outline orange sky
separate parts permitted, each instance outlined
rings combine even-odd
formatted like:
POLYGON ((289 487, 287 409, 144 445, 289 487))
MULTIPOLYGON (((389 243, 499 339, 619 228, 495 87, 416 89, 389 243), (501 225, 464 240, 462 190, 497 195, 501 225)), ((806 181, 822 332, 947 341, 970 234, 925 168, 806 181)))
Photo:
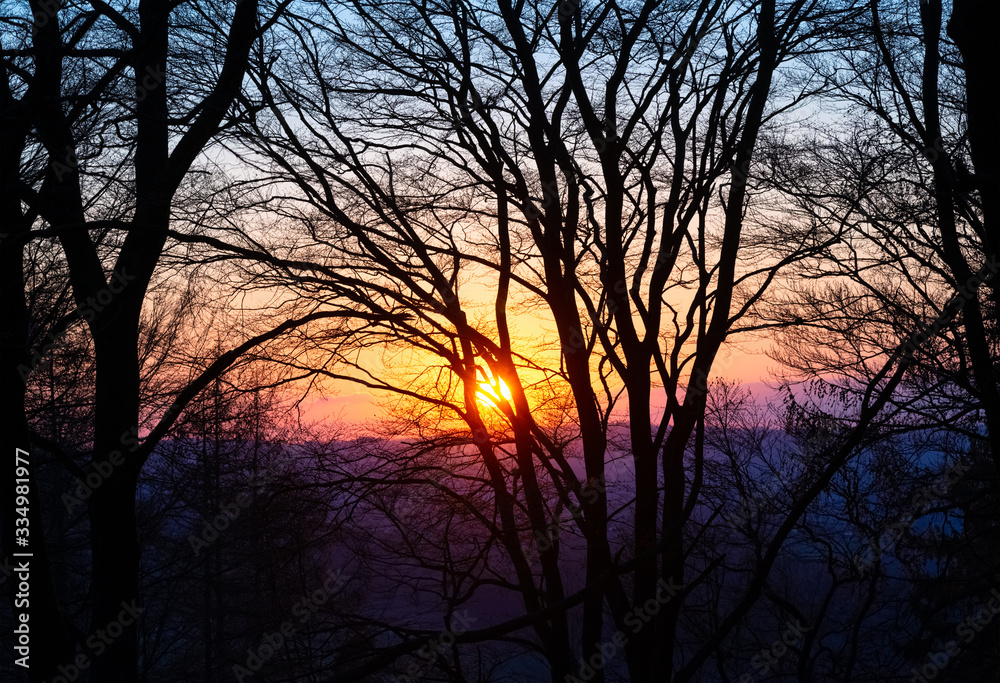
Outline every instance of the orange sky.
MULTIPOLYGON (((377 404, 376 396, 366 389, 342 380, 331 387, 335 393, 324 395, 309 396, 302 404, 302 419, 307 422, 320 421, 335 421, 361 427, 366 421, 383 417, 382 410, 377 404)), ((767 396, 773 393, 765 383, 772 379, 770 373, 777 364, 763 353, 769 342, 760 341, 748 346, 762 351, 753 353, 730 345, 724 348, 717 357, 712 377, 733 380, 748 386, 755 395, 767 396)), ((663 390, 654 390, 653 405, 659 408, 666 404, 663 390)))

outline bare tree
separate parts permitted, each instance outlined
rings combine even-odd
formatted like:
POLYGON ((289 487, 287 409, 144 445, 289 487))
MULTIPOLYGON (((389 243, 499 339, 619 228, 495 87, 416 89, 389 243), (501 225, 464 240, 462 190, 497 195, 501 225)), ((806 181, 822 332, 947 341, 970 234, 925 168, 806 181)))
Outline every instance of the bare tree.
MULTIPOLYGON (((65 263, 72 306, 49 329, 58 335, 71 326, 82 326, 94 357, 93 418, 90 448, 93 463, 102 465, 136 435, 147 413, 140 404, 140 318, 166 241, 175 195, 198 157, 227 122, 243 114, 235 104, 245 76, 251 44, 280 10, 281 4, 265 9, 248 0, 235 6, 145 0, 137 4, 32 2, 28 9, 5 10, 4 22, 20 32, 5 35, 3 65, 3 225, 4 406, 4 449, 32 452, 32 439, 24 410, 25 383, 33 368, 27 286, 43 262, 24 258, 32 241, 56 237, 65 263)), ((124 605, 139 600, 139 541, 136 529, 135 496, 139 474, 156 441, 177 417, 177 409, 164 414, 149 438, 106 478, 88 501, 92 550, 90 631, 114 621, 124 605)), ((48 679, 73 658, 72 629, 55 598, 42 533, 40 500, 32 493, 32 535, 37 593, 32 604, 39 664, 30 668, 31 680, 48 679)), ((92 665, 94 681, 138 681, 136 628, 127 628, 92 665)), ((228 364, 221 362, 187 389, 194 393, 228 364)), ((4 547, 13 548, 13 520, 6 517, 4 547)), ((87 474, 66 462, 77 477, 87 474)))
MULTIPOLYGON (((621 631, 634 605, 655 604, 661 589, 702 580, 686 573, 685 523, 699 495, 703 455, 701 437, 708 379, 721 346, 735 331, 764 329, 748 316, 785 268, 838 242, 840 235, 820 234, 809 221, 770 219, 767 197, 756 195, 751 181, 758 135, 821 83, 804 83, 799 91, 784 89, 780 65, 811 50, 820 26, 836 17, 820 3, 649 3, 627 8, 618 4, 494 5, 347 2, 306 4, 282 22, 280 62, 259 61, 253 72, 269 110, 248 124, 239 145, 264 152, 258 169, 273 187, 292 187, 295 195, 275 197, 271 209, 305 228, 303 236, 271 241, 271 263, 256 273, 260 287, 286 284, 307 301, 338 299, 363 320, 327 335, 313 334, 308 346, 326 374, 423 402, 406 413, 414 430, 451 421, 450 440, 465 432, 466 450, 479 456, 491 486, 500 542, 509 558, 524 610, 546 616, 531 622, 556 680, 562 680, 599 653, 607 623, 621 631), (613 548, 607 483, 609 424, 627 401, 631 539, 613 548), (573 578, 562 568, 558 542, 526 555, 523 536, 544 538, 557 508, 579 510, 573 522, 585 540, 585 575, 573 578), (532 306, 554 326, 554 349, 518 340, 514 310, 532 306), (354 355, 360 345, 414 354, 411 366, 398 373, 377 371, 354 355), (539 418, 538 402, 563 393, 576 431, 566 440, 539 418), (564 606, 578 597, 584 603, 578 647, 564 606), (470 291, 476 277, 487 277, 493 288, 483 297, 470 291), (492 383, 495 410, 481 400, 484 383, 492 383), (686 454, 693 441, 696 455, 687 478, 686 454), (665 407, 653 408, 658 389, 665 390, 665 407), (571 458, 570 444, 579 444, 581 460, 571 458)), ((674 677, 678 620, 685 599, 680 595, 625 644, 631 680, 674 677)), ((692 653, 678 680, 692 677, 718 641, 692 653)), ((739 621, 741 607, 719 626, 722 634, 739 621)), ((298 357, 286 361, 300 371, 318 367, 298 357)), ((230 245, 235 253, 260 258, 254 247, 230 245)))
MULTIPOLYGON (((950 23, 943 3, 872 2, 858 20, 829 35, 841 53, 814 60, 812 66, 831 80, 830 103, 845 109, 838 122, 774 144, 773 181, 825 230, 841 234, 847 226, 852 238, 800 273, 815 283, 791 293, 774 318, 803 322, 786 330, 781 358, 802 377, 812 378, 845 395, 862 396, 887 357, 903 348, 912 361, 877 428, 887 434, 910 434, 916 440, 938 433, 951 447, 927 449, 922 462, 903 463, 898 474, 916 493, 935 483, 927 478, 955 457, 967 471, 931 504, 871 507, 865 523, 876 537, 903 518, 913 520, 886 554, 885 573, 905 586, 919 627, 908 631, 905 652, 916 661, 949 639, 969 609, 974 611, 995 585, 1000 559, 995 553, 998 457, 996 274, 998 269, 992 195, 994 133, 982 127, 985 45, 971 37, 997 19, 984 5, 954 3, 950 23)), ((970 670, 993 671, 997 663, 974 642, 961 663, 970 670)))
MULTIPOLYGON (((945 36, 942 3, 873 3, 857 21, 830 35, 830 40, 843 48, 841 57, 816 60, 813 67, 831 81, 833 103, 852 107, 841 123, 774 145, 773 180, 826 230, 839 234, 849 227, 854 239, 827 252, 826 259, 801 272, 804 276, 827 275, 816 288, 804 288, 804 296, 788 298, 799 306, 784 313, 815 325, 795 330, 789 339, 803 351, 782 359, 810 375, 832 369, 844 378, 871 376, 862 366, 921 328, 929 340, 913 368, 914 386, 937 392, 944 404, 955 405, 958 392, 966 394, 983 413, 990 450, 996 460, 999 413, 995 365, 997 338, 995 303, 997 257, 989 212, 993 199, 979 187, 993 176, 985 153, 991 136, 964 130, 966 117, 977 122, 981 113, 970 110, 979 95, 968 92, 965 82, 980 66, 963 64, 960 49, 945 36), (836 344, 825 356, 815 352, 821 345, 836 344), (926 383, 935 375, 942 383, 936 390, 926 383), (980 175, 975 164, 986 165, 980 175)), ((958 5, 956 31, 968 30, 968 16, 958 5)))
MULTIPOLYGON (((979 33, 997 17, 974 4, 957 2, 947 42, 941 3, 827 3, 820 0, 646 0, 636 3, 307 0, 122 4, 33 1, 30 14, 6 9, 3 21, 24 31, 3 36, 2 149, 2 345, 3 447, 43 455, 30 481, 39 657, 32 679, 50 679, 87 631, 107 625, 150 584, 156 604, 142 633, 129 627, 93 662, 92 681, 138 681, 140 656, 153 672, 217 680, 284 617, 335 547, 363 568, 364 593, 331 607, 274 655, 268 674, 291 680, 355 680, 389 669, 413 677, 490 680, 507 654, 519 656, 517 674, 559 681, 743 679, 793 620, 801 632, 775 671, 801 680, 899 677, 918 648, 954 627, 943 611, 970 603, 997 566, 973 541, 995 537, 995 487, 982 463, 997 458, 996 307, 995 142, 984 113, 993 79, 979 33), (350 383, 380 394, 386 416, 375 437, 348 443, 310 432, 294 447, 261 435, 256 389, 298 384, 327 390, 350 383), (783 361, 815 383, 805 396, 787 388, 781 412, 766 413, 729 384, 708 390, 729 343, 776 331, 784 337, 783 361), (192 559, 171 544, 257 471, 263 452, 295 462, 222 541, 192 559), (915 506, 912 498, 954 460, 976 465, 947 501, 915 506), (87 517, 54 518, 55 499, 128 450, 86 498, 87 517), (878 620, 908 626, 902 653, 870 657, 878 620), (945 555, 956 588, 925 600, 926 558, 945 555), (886 521, 909 515, 928 526, 903 529, 890 549, 882 546, 886 521), (256 584, 267 585, 268 607, 236 606, 256 584), (224 310, 236 296, 260 303, 250 320, 224 310), (489 606, 497 618, 469 629, 464 611, 489 606), (941 456, 926 470, 907 438, 941 456), (137 493, 153 481, 165 489, 136 509, 137 493), (89 556, 92 572, 53 568, 89 556), (142 565, 140 537, 155 542, 142 565)), ((13 520, 4 517, 4 548, 15 547, 13 520)), ((966 666, 977 673, 995 665, 982 656, 966 666)))

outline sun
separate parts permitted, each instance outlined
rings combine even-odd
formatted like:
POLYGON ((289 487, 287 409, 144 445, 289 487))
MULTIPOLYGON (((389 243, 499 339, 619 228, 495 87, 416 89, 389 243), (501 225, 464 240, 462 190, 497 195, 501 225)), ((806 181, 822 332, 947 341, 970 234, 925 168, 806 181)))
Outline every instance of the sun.
POLYGON ((489 407, 499 407, 502 399, 512 403, 513 398, 510 390, 503 380, 497 377, 492 382, 488 381, 483 381, 479 382, 479 387, 476 396, 480 404, 489 407))

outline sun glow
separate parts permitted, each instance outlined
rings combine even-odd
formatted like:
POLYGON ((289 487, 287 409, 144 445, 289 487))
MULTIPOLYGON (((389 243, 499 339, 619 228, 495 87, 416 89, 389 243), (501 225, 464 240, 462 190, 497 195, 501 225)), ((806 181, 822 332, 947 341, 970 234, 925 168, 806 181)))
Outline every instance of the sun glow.
POLYGON ((483 381, 479 383, 479 387, 476 396, 480 404, 489 407, 498 407, 502 404, 502 399, 508 402, 512 401, 512 393, 506 384, 499 378, 494 378, 493 381, 483 381))

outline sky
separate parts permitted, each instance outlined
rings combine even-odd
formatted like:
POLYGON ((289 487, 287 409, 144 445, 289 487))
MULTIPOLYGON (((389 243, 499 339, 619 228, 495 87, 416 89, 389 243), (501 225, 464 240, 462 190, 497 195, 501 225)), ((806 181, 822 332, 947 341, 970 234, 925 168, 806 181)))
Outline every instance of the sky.
MULTIPOLYGON (((304 422, 337 421, 351 426, 362 427, 368 422, 385 416, 375 394, 364 388, 346 381, 339 381, 331 385, 332 392, 319 395, 315 394, 309 396, 301 404, 301 418, 304 422)), ((716 359, 712 378, 724 379, 737 382, 746 387, 760 400, 767 400, 776 395, 773 386, 773 373, 778 367, 777 363, 764 354, 769 342, 761 341, 752 344, 726 345, 716 359)), ((654 390, 653 405, 662 408, 665 404, 665 393, 661 390, 654 390)), ((627 409, 623 405, 622 418, 627 409)))

